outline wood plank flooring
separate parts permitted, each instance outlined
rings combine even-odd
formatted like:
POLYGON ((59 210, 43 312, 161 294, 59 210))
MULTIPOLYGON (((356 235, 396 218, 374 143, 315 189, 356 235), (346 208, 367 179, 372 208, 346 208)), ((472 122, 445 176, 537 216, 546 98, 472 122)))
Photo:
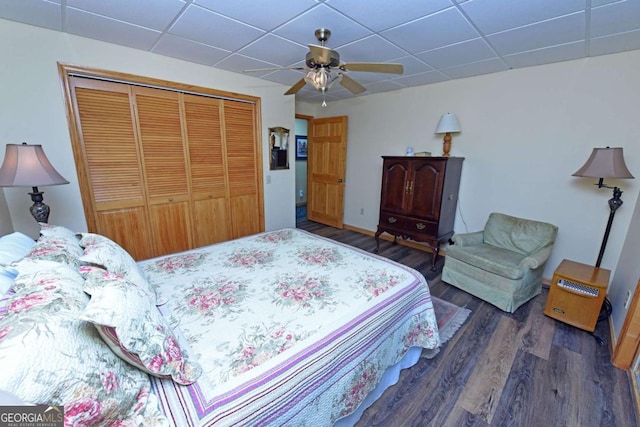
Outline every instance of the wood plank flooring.
MULTIPOLYGON (((638 426, 628 372, 615 368, 610 362, 609 331, 607 321, 599 321, 595 333, 607 343, 601 347, 590 334, 544 316, 543 311, 547 296, 547 289, 512 314, 506 313, 487 303, 441 281, 439 276, 429 281, 432 295, 471 309, 473 314, 434 359, 422 358, 416 365, 403 371, 398 384, 390 388, 364 413, 357 426, 435 426, 548 426, 587 427, 614 426, 627 427, 638 426)), ((298 228, 370 251, 375 248, 375 238, 360 233, 328 227, 302 219, 298 224, 298 228)), ((421 251, 381 240, 379 254, 414 268, 425 274, 430 267, 430 256, 421 251)))

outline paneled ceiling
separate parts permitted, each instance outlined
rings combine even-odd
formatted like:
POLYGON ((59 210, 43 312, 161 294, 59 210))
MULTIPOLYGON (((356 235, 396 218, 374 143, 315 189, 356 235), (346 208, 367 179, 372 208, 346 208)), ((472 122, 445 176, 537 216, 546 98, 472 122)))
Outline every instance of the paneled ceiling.
MULTIPOLYGON (((325 45, 340 52, 342 62, 387 62, 404 64, 403 75, 348 71, 348 76, 365 86, 367 91, 358 96, 512 69, 625 51, 640 49, 640 0, 270 0, 3 0, 0 4, 0 18, 11 20, 147 51, 238 73, 248 69, 271 67, 302 67, 309 44, 319 44, 314 35, 315 30, 322 27, 331 29, 332 35, 325 45)), ((303 70, 279 70, 250 73, 256 77, 290 86, 304 77, 303 70)), ((307 84, 296 96, 297 100, 312 102, 321 100, 321 94, 307 84)), ((356 96, 337 84, 326 93, 327 101, 356 96)))

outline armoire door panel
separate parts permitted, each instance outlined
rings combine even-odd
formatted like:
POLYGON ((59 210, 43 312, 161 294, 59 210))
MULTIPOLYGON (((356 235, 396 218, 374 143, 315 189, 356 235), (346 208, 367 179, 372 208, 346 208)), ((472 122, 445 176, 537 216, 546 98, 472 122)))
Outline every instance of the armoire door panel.
POLYGON ((177 202, 149 206, 149 210, 151 221, 151 230, 154 242, 155 250, 155 256, 161 256, 167 254, 184 251, 192 248, 190 209, 188 202, 177 202))
POLYGON ((407 208, 410 180, 410 172, 407 162, 397 161, 384 166, 387 172, 383 175, 382 190, 381 209, 388 212, 394 212, 401 214, 406 212, 407 208))
POLYGON ((148 226, 146 207, 142 206, 127 208, 96 212, 97 232, 107 237, 116 242, 128 252, 134 259, 139 260, 148 259, 155 256, 155 252, 153 246, 147 243, 151 232, 148 226))
POLYGON ((228 210, 228 206, 224 197, 220 198, 195 200, 193 204, 194 230, 194 247, 200 247, 232 239, 231 223, 228 210))
POLYGON ((412 184, 410 195, 408 210, 412 212, 412 216, 426 219, 435 220, 439 217, 444 169, 445 162, 434 161, 430 163, 415 163, 415 170, 413 171, 412 184))

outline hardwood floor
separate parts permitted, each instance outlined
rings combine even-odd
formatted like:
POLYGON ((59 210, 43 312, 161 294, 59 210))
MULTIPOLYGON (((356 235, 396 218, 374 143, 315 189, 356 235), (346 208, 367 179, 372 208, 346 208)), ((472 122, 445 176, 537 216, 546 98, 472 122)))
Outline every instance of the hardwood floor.
MULTIPOLYGON (((431 294, 472 310, 470 317, 450 341, 446 343, 434 359, 422 359, 414 366, 403 371, 398 384, 390 388, 364 413, 357 426, 566 426, 570 427, 637 426, 630 379, 626 371, 615 368, 610 362, 609 331, 606 321, 599 321, 595 333, 607 343, 601 347, 590 334, 544 316, 543 311, 547 296, 547 289, 512 314, 506 313, 487 303, 441 281, 439 276, 429 282, 431 294)), ((374 238, 357 232, 340 230, 303 220, 298 223, 298 228, 370 251, 376 247, 374 238)), ((419 270, 424 274, 428 272, 430 256, 421 251, 381 240, 379 254, 419 270)))

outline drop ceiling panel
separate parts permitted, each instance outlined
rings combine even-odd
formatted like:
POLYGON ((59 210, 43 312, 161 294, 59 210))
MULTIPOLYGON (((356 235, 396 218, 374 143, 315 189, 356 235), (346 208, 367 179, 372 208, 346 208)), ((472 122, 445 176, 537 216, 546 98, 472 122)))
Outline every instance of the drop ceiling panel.
MULTIPOLYGON (((325 46, 338 51, 342 62, 391 62, 404 64, 404 75, 356 72, 347 74, 368 88, 363 95, 391 89, 428 84, 451 79, 598 55, 640 49, 640 0, 317 0, 289 0, 267 1, 243 0, 0 0, 0 18, 88 37, 247 75, 243 70, 257 68, 303 66, 309 44, 319 44, 313 32, 324 26, 333 32, 325 46)), ((250 73, 270 85, 278 83, 289 86, 300 80, 305 73, 294 71, 270 71, 250 73)), ((307 85, 295 97, 299 101, 318 102, 323 96, 307 85)), ((338 86, 325 95, 329 101, 357 96, 338 86)))
POLYGON ((394 28, 387 31, 382 32, 382 35, 399 47, 413 54, 429 50, 467 40, 477 38, 478 34, 472 26, 466 21, 458 10, 454 8, 450 8, 429 16, 394 28))

